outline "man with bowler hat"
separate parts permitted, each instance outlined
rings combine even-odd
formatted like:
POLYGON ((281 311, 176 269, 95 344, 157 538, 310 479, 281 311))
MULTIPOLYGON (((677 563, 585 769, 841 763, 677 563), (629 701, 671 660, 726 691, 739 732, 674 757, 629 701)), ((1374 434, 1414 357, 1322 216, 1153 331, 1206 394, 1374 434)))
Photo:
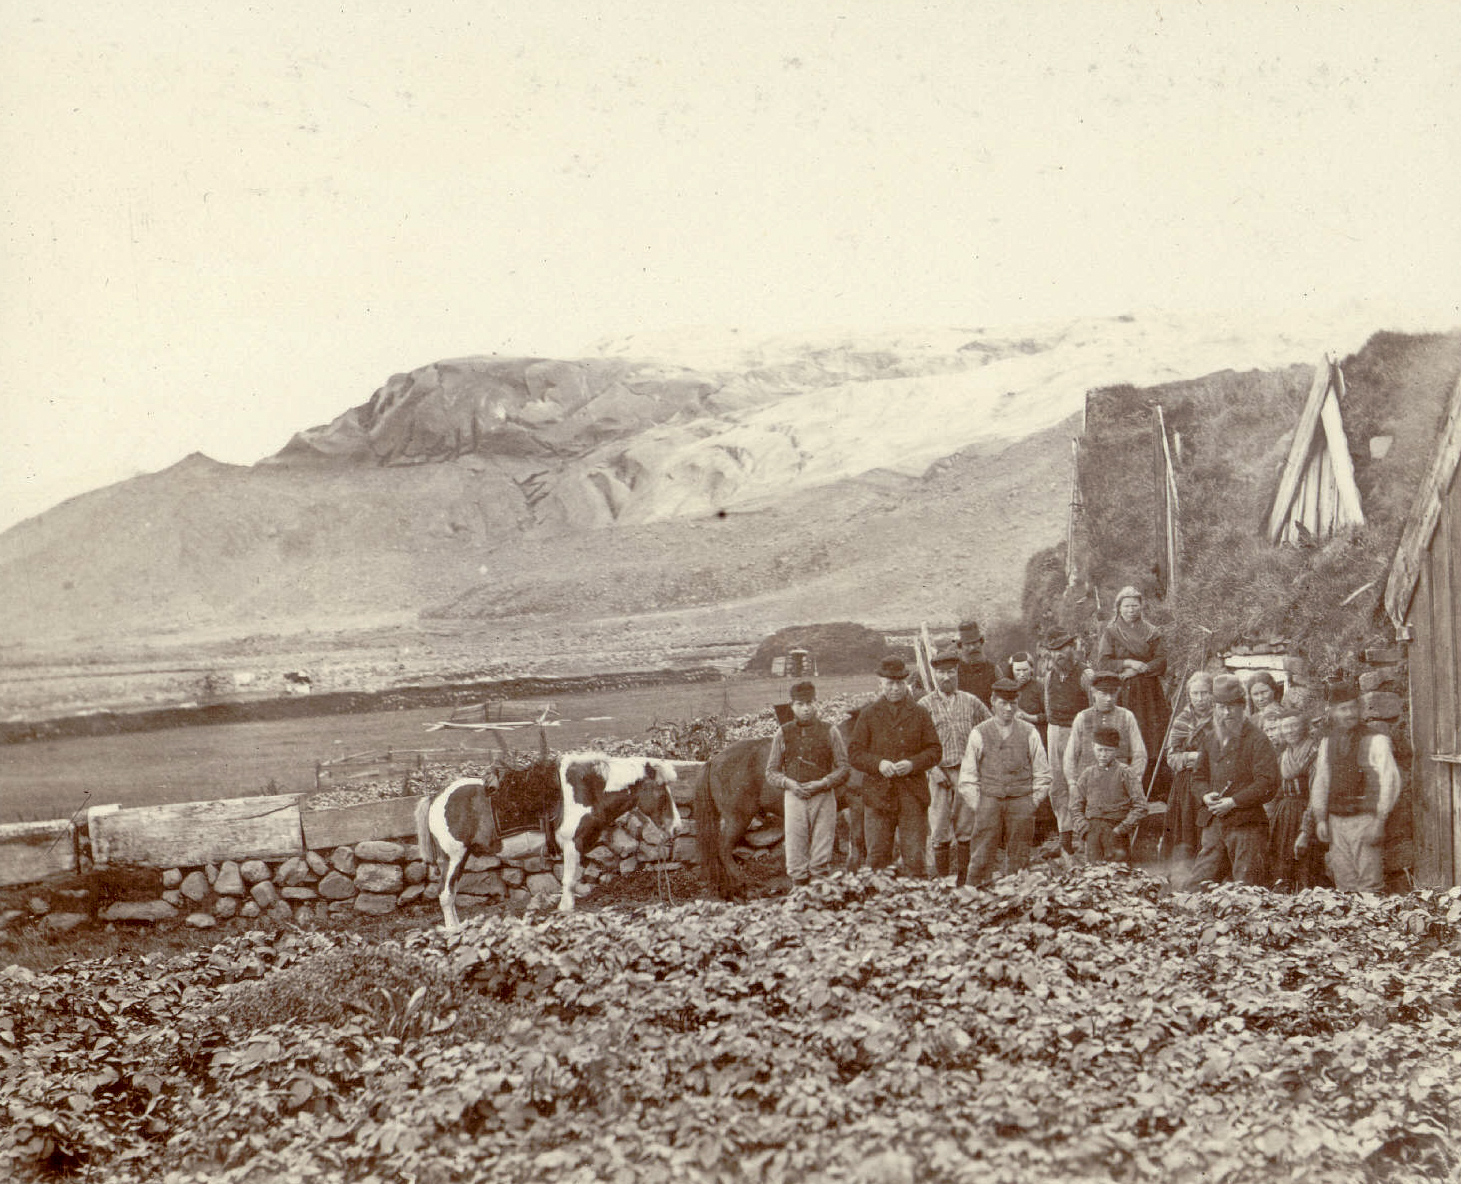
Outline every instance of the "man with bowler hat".
POLYGON ((988 709, 993 685, 998 677, 997 667, 984 656, 984 639, 982 631, 975 620, 970 619, 960 623, 958 647, 960 657, 957 684, 959 690, 974 694, 988 709))
POLYGON ((878 671, 880 697, 858 714, 847 749, 852 767, 863 773, 864 821, 870 868, 877 870, 891 865, 895 831, 907 875, 924 877, 930 795, 925 773, 940 762, 943 749, 930 713, 908 696, 908 668, 901 657, 892 654, 882 659, 878 671))
POLYGON ((961 767, 957 792, 974 815, 973 845, 966 881, 975 886, 985 884, 993 873, 997 852, 1003 847, 1010 872, 1027 866, 1032 839, 1036 807, 1048 796, 1051 780, 1047 756, 1034 726, 1017 718, 1018 685, 1011 679, 998 679, 992 687, 993 718, 972 728, 961 767))
POLYGON ((918 701, 933 719, 942 747, 941 760, 928 774, 930 796, 929 823, 936 875, 941 879, 953 872, 955 886, 962 885, 969 860, 973 829, 973 814, 963 803, 955 791, 969 734, 973 727, 991 717, 991 713, 974 694, 957 689, 957 673, 960 659, 957 648, 950 646, 938 651, 931 662, 936 688, 918 701))
POLYGON ((1379 892, 1383 887, 1383 844, 1385 823, 1399 796, 1402 781, 1388 735, 1361 725, 1360 687, 1350 680, 1331 682, 1325 687, 1330 730, 1319 746, 1310 783, 1310 806, 1318 840, 1330 843, 1328 861, 1330 874, 1337 890, 1379 892))
POLYGON ((1268 819, 1263 805, 1275 797, 1281 781, 1277 755, 1262 729, 1247 717, 1247 698, 1241 681, 1232 674, 1219 674, 1213 678, 1213 722, 1201 745, 1193 775, 1193 792, 1201 803, 1197 813, 1197 824, 1202 827, 1202 845, 1191 871, 1191 883, 1219 882, 1229 877, 1244 884, 1266 884, 1267 877, 1268 819))

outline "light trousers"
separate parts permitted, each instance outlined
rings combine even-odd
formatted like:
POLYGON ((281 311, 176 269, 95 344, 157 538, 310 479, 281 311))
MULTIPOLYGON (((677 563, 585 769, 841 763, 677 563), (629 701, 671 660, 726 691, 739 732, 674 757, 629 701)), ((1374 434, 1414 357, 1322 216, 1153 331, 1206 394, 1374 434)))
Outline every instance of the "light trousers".
POLYGON ((1382 844, 1369 843, 1365 839, 1366 832, 1376 820, 1376 815, 1368 814, 1344 816, 1329 814, 1328 818, 1330 837, 1328 868, 1336 889, 1342 891, 1380 892, 1384 885, 1382 844))
POLYGON ((795 881, 804 881, 812 875, 822 876, 830 874, 835 846, 837 811, 835 792, 827 791, 804 800, 789 792, 784 793, 784 848, 788 875, 795 881))
POLYGON ((1063 765, 1064 752, 1072 734, 1072 728, 1050 724, 1047 729, 1048 751, 1051 775, 1050 803, 1056 818, 1058 829, 1062 832, 1071 831, 1072 825, 1069 808, 1069 787, 1066 780, 1063 765))
POLYGON ((947 787, 940 787, 931 770, 929 776, 930 804, 928 810, 928 823, 931 841, 934 846, 942 846, 954 842, 969 843, 972 839, 974 824, 974 813, 957 793, 954 787, 957 783, 959 771, 957 766, 945 770, 953 782, 947 787))

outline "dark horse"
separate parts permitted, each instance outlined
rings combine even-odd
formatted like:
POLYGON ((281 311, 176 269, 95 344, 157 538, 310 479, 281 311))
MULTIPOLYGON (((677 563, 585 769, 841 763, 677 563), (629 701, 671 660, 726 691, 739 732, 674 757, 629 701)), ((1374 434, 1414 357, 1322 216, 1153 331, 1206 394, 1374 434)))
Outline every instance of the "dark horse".
MULTIPOLYGON (((754 818, 783 815, 783 791, 766 783, 766 767, 774 737, 760 737, 733 742, 706 762, 696 788, 694 812, 702 866, 712 893, 724 900, 745 885, 745 877, 734 856, 734 850, 754 818)), ((860 774, 854 771, 849 782, 836 791, 839 811, 848 808, 852 847, 847 866, 853 871, 865 861, 860 774)), ((857 717, 857 710, 835 728, 846 741, 857 717)))

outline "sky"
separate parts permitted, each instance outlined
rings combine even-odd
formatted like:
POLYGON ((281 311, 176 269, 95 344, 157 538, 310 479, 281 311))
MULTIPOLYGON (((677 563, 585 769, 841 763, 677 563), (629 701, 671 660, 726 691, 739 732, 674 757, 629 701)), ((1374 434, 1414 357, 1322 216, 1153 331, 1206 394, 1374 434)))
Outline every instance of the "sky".
POLYGON ((8 0, 0 14, 0 464, 0 530, 82 491, 168 466, 195 450, 229 463, 251 463, 367 398, 392 374, 448 357, 489 353, 579 357, 604 339, 701 326, 780 334, 829 326, 998 325, 1166 309, 1309 316, 1362 303, 1384 328, 1461 328, 1461 8, 1452 3, 1052 2, 923 4, 914 0, 558 3, 553 0, 392 4, 8 0))

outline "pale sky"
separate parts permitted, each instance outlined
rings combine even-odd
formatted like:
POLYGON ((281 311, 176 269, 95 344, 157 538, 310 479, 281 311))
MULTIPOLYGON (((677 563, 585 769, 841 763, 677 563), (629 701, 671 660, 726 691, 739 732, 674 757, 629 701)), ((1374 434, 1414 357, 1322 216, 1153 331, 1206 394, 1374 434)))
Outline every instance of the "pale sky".
POLYGON ((1461 327, 1461 7, 1451 3, 1091 3, 742 2, 456 3, 368 4, 7 0, 0 24, 0 529, 87 489, 170 465, 192 451, 247 464, 365 399, 392 374, 447 357, 486 353, 578 356, 602 338, 697 324, 779 334, 824 326, 987 325, 1155 309, 1306 310, 1371 301, 1380 326, 1461 327))

